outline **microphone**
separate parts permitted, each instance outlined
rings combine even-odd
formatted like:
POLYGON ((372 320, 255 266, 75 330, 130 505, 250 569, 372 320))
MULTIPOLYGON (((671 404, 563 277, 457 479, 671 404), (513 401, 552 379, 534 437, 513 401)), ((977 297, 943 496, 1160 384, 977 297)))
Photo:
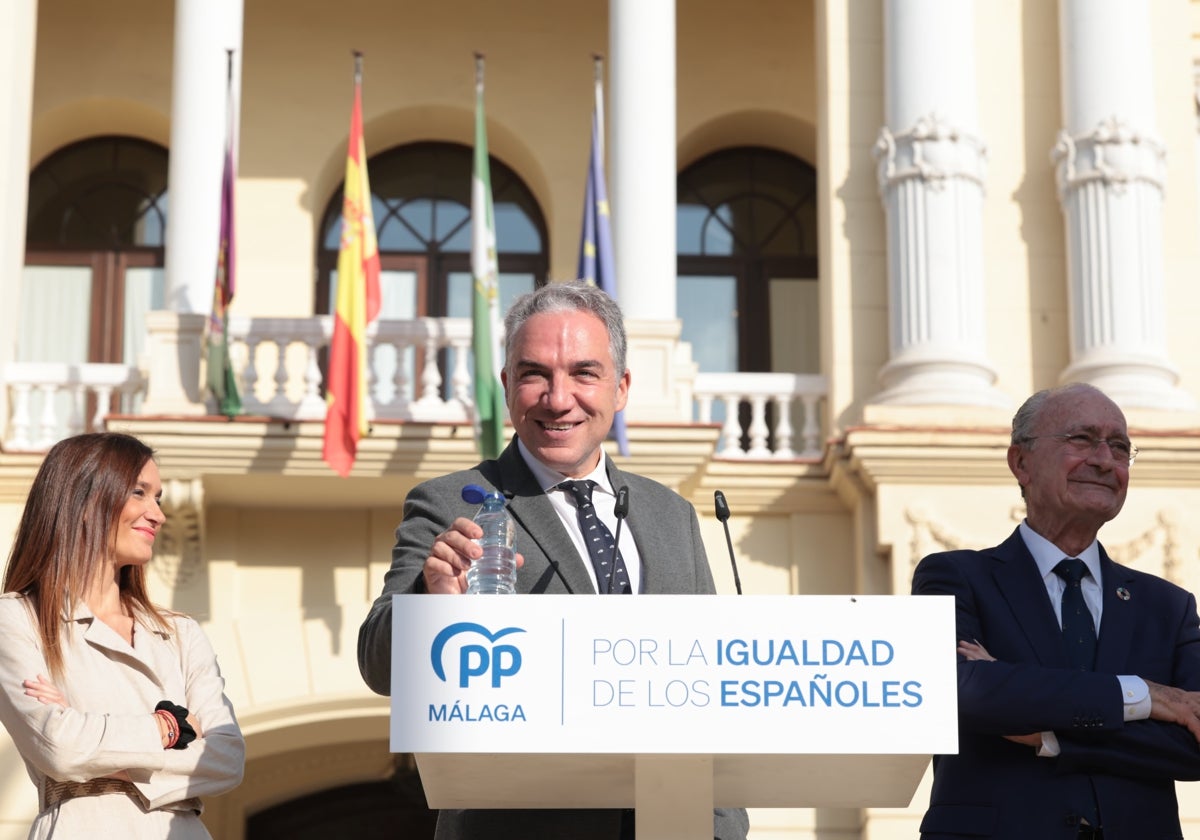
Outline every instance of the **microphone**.
POLYGON ((715 512, 716 516, 723 526, 737 594, 742 595, 742 589, 733 549, 728 523, 730 512, 726 499, 722 491, 716 490, 714 494, 715 512))
POLYGON ((605 594, 611 594, 612 582, 616 566, 617 555, 619 548, 619 541, 623 522, 629 512, 629 491, 627 486, 621 486, 616 493, 616 500, 614 506, 614 515, 617 519, 617 523, 612 554, 610 561, 610 571, 605 594))

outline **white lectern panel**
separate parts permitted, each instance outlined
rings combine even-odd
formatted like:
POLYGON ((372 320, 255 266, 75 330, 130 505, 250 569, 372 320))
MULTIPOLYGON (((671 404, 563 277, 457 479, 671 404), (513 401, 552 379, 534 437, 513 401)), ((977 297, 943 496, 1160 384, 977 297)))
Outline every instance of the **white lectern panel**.
POLYGON ((899 807, 908 805, 932 754, 957 751, 954 609, 951 597, 865 596, 541 596, 451 597, 404 595, 394 597, 391 747, 395 752, 415 752, 431 807, 629 807, 658 811, 728 807, 899 807), (649 795, 655 779, 685 780, 695 795, 676 802, 649 795))

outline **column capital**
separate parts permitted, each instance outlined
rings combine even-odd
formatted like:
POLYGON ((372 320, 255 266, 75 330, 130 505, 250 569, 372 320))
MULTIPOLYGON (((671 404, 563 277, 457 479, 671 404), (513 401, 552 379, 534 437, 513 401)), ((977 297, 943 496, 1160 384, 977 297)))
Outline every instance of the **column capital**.
POLYGON ((1144 183, 1162 193, 1165 187, 1166 165, 1166 148, 1157 137, 1136 128, 1128 121, 1114 114, 1100 123, 1089 133, 1072 135, 1065 129, 1060 131, 1050 157, 1057 168, 1057 178, 1060 200, 1085 183, 1099 181, 1119 195, 1133 183, 1144 183))
POLYGON ((938 113, 932 112, 920 118, 907 130, 895 133, 887 126, 882 127, 871 152, 877 161, 878 182, 881 193, 903 180, 920 179, 933 189, 942 190, 949 179, 963 179, 974 183, 983 191, 986 177, 987 157, 986 145, 982 139, 962 129, 938 113))

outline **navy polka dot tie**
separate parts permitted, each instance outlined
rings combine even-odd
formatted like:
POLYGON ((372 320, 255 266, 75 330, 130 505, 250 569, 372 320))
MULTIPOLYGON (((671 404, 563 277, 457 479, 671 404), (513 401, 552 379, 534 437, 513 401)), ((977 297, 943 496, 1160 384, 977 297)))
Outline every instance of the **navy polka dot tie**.
POLYGON ((592 501, 592 492, 597 483, 589 480, 569 480, 558 484, 557 488, 566 491, 576 505, 578 522, 588 553, 596 574, 598 592, 602 594, 631 594, 631 589, 625 564, 619 550, 614 552, 615 541, 612 532, 596 514, 592 501))
POLYGON ((1089 572, 1084 562, 1076 558, 1067 558, 1057 564, 1054 571, 1065 583, 1061 604, 1061 618, 1062 632, 1068 661, 1073 669, 1093 671, 1097 638, 1093 617, 1083 597, 1081 581, 1089 572))

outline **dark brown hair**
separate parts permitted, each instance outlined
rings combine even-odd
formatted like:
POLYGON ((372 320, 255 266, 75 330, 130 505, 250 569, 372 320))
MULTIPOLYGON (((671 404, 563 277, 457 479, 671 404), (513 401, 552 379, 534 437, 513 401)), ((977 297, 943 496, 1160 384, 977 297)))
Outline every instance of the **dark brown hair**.
MULTIPOLYGON (((21 592, 30 602, 52 680, 62 677, 63 660, 62 637, 69 619, 114 550, 115 528, 143 468, 153 457, 153 450, 132 436, 116 433, 91 433, 65 439, 51 448, 34 478, 14 540, 3 582, 4 592, 21 592)), ((148 599, 144 566, 124 566, 119 581, 121 605, 132 615, 142 614, 164 630, 167 626, 163 614, 148 599)))

